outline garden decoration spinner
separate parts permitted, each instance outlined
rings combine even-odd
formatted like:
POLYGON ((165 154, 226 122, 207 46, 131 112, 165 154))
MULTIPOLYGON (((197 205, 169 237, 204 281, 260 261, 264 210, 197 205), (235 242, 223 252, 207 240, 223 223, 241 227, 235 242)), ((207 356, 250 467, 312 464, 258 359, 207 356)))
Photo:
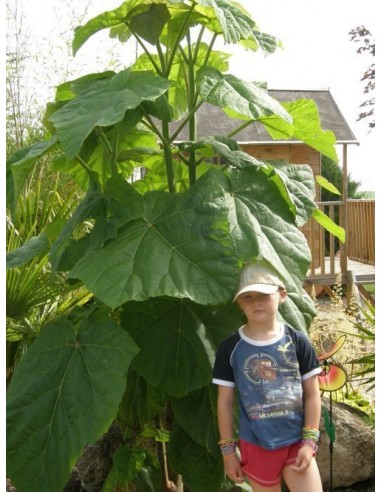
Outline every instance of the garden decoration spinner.
POLYGON ((326 431, 329 437, 330 443, 330 486, 329 491, 332 492, 333 454, 333 446, 335 439, 335 428, 332 416, 332 393, 344 387, 347 381, 347 376, 346 371, 333 360, 331 357, 341 349, 347 337, 343 335, 336 341, 329 351, 318 356, 318 360, 322 363, 323 372, 318 376, 320 389, 322 393, 329 392, 329 400, 330 404, 329 409, 329 414, 325 407, 323 407, 323 412, 326 431))

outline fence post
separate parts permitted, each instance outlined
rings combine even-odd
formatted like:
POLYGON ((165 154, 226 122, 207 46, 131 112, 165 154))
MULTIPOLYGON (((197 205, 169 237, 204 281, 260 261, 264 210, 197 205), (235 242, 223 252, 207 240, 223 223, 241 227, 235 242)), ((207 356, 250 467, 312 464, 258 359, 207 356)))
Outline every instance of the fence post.
MULTIPOLYGON (((343 203, 342 210, 342 227, 344 228, 346 237, 346 241, 348 236, 348 223, 347 200, 347 144, 343 144, 343 170, 342 193, 342 199, 343 203)), ((345 242, 341 244, 340 262, 342 275, 347 273, 347 243, 345 242)))

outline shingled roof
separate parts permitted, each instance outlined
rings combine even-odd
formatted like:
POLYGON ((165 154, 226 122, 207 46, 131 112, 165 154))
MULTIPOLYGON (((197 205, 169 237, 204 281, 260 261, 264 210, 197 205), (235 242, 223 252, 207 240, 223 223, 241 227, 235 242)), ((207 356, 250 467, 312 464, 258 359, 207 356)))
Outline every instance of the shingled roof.
MULTIPOLYGON (((359 144, 333 98, 329 90, 268 90, 269 94, 274 98, 280 102, 291 102, 297 99, 310 99, 314 100, 318 108, 321 122, 321 128, 325 130, 330 130, 334 132, 336 138, 337 144, 359 144)), ((206 103, 204 103, 197 112, 197 129, 198 137, 202 137, 214 135, 227 135, 237 127, 237 120, 228 117, 219 107, 206 103)), ((285 142, 281 140, 272 140, 264 128, 262 124, 254 122, 235 135, 234 138, 239 144, 270 143, 274 144, 285 142)), ((189 140, 187 127, 184 127, 176 138, 176 141, 189 140)), ((179 123, 170 125, 172 129, 178 128, 179 123)), ((298 140, 287 140, 288 143, 298 143, 298 140)))

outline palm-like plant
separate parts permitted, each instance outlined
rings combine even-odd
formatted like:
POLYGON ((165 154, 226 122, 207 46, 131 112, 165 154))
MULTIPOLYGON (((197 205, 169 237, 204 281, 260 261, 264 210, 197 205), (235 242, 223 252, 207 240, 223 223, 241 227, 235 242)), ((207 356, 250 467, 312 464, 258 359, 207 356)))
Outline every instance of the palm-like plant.
POLYGON ((357 366, 357 369, 354 374, 358 382, 366 387, 367 392, 375 389, 375 351, 374 347, 375 337, 375 308, 369 301, 365 301, 365 308, 359 308, 362 316, 360 320, 353 323, 358 332, 357 334, 352 334, 352 336, 358 337, 366 343, 368 342, 372 345, 373 349, 368 350, 363 354, 351 361, 351 362, 357 366))
POLYGON ((59 175, 48 173, 43 165, 39 170, 30 177, 24 191, 19 197, 15 212, 12 216, 7 212, 7 271, 6 275, 7 357, 7 382, 9 382, 15 366, 45 324, 70 310, 76 305, 86 302, 91 296, 83 286, 70 285, 62 274, 53 274, 50 267, 48 255, 48 243, 55 235, 63 221, 67 220, 76 202, 75 198, 77 191, 70 185, 70 191, 58 192, 62 182, 59 175))

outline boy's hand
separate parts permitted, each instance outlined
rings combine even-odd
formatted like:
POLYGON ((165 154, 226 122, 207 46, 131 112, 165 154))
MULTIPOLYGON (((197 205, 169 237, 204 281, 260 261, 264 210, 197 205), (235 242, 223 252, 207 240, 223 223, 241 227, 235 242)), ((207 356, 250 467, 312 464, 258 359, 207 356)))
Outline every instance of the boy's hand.
POLYGON ((233 455, 225 459, 224 460, 224 467, 226 475, 235 483, 243 483, 244 481, 244 477, 242 472, 240 463, 237 457, 233 455))
POLYGON ((296 471, 301 472, 305 471, 310 465, 312 459, 314 455, 314 451, 311 446, 307 445, 309 444, 303 444, 299 450, 294 463, 291 467, 292 469, 296 471))

